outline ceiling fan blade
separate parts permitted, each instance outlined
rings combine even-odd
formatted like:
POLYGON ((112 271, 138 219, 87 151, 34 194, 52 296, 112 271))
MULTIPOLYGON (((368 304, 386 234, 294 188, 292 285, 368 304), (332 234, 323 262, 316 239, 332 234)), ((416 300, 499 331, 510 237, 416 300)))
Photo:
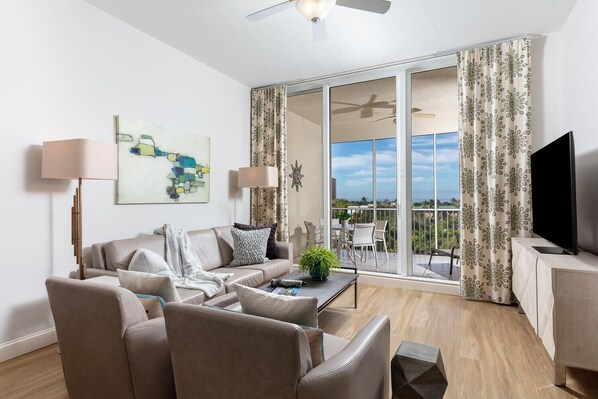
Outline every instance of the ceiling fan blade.
POLYGON ((327 39, 327 32, 326 27, 325 20, 320 20, 312 23, 313 27, 313 36, 315 41, 319 42, 323 41, 327 39))
POLYGON ((359 104, 351 103, 336 101, 332 101, 332 104, 346 105, 358 107, 361 105, 359 104))
POLYGON ((371 12, 382 14, 385 14, 389 9, 391 5, 391 1, 381 0, 337 0, 336 4, 340 6, 371 12))
POLYGON ((348 113, 359 111, 362 108, 360 107, 347 107, 345 108, 340 108, 332 111, 333 116, 334 115, 348 113))
POLYGON ((283 2, 258 11, 251 14, 247 15, 247 19, 253 22, 258 21, 275 14, 285 10, 292 7, 295 0, 288 0, 283 2))
POLYGON ((416 118, 435 118, 436 116, 436 114, 430 113, 420 113, 417 112, 412 114, 412 116, 416 118))
POLYGON ((366 104, 367 107, 376 108, 384 108, 391 109, 395 108, 395 105, 391 105, 390 103, 383 101, 379 101, 381 102, 377 102, 366 104))
POLYGON ((395 115, 392 115, 382 118, 374 120, 373 122, 380 121, 388 119, 394 118, 397 116, 395 115))

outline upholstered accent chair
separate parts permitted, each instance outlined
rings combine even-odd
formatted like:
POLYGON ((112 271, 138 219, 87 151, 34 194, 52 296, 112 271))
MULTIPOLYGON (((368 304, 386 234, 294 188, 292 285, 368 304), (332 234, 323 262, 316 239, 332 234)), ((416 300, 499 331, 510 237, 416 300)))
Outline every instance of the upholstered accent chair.
POLYGON ((57 277, 51 277, 45 282, 55 325, 69 397, 73 399, 129 398, 144 399, 167 399, 176 397, 169 347, 163 317, 149 320, 141 303, 133 293, 125 289, 108 285, 57 277))
POLYGON ((165 307, 166 328, 171 349, 177 397, 181 399, 200 398, 204 399, 229 398, 260 399, 265 398, 292 399, 339 398, 348 399, 389 398, 389 364, 390 326, 388 316, 374 317, 350 342, 324 333, 324 362, 316 367, 312 367, 309 345, 303 329, 294 324, 206 306, 171 303, 165 307))

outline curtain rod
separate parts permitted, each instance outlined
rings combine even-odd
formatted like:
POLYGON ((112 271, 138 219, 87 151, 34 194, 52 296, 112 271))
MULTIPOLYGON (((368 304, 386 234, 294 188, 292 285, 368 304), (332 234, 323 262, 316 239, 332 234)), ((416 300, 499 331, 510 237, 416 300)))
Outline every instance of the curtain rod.
POLYGON ((432 54, 405 59, 363 68, 356 69, 304 79, 297 79, 269 85, 252 88, 252 90, 265 89, 283 85, 291 87, 297 85, 316 82, 360 73, 388 68, 402 65, 414 62, 422 61, 454 54, 460 51, 469 50, 519 39, 535 39, 542 35, 526 33, 520 35, 484 42, 442 51, 438 51, 432 54))

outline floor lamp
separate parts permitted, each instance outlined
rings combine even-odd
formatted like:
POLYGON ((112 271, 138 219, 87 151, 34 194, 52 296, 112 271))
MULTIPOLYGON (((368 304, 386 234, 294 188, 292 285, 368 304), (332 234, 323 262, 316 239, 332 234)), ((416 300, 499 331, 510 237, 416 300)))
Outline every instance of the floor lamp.
POLYGON ((83 139, 71 139, 73 140, 49 141, 43 143, 42 156, 42 178, 65 179, 74 179, 79 181, 76 189, 71 210, 71 240, 74 247, 74 255, 79 268, 79 278, 82 280, 86 278, 86 268, 83 257, 82 246, 82 179, 107 180, 117 180, 117 144, 83 139))
POLYGON ((239 168, 238 179, 238 188, 253 188, 257 189, 256 219, 255 222, 257 226, 262 222, 258 219, 259 215, 260 199, 260 188, 267 188, 278 187, 278 170, 276 167, 268 166, 259 166, 255 167, 247 167, 239 168))

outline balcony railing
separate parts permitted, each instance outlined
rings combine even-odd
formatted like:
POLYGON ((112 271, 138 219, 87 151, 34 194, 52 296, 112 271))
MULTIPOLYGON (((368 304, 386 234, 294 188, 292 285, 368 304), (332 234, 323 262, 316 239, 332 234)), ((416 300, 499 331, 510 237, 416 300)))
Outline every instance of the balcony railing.
MULTIPOLYGON (((459 209, 438 209, 412 209, 412 249, 414 254, 429 254, 433 248, 451 248, 459 243, 459 209)), ((369 223, 373 220, 387 220, 386 240, 389 253, 398 251, 398 229, 397 210, 393 208, 377 208, 375 218, 373 208, 332 208, 332 218, 338 218, 339 214, 346 212, 352 215, 351 223, 369 223)))

